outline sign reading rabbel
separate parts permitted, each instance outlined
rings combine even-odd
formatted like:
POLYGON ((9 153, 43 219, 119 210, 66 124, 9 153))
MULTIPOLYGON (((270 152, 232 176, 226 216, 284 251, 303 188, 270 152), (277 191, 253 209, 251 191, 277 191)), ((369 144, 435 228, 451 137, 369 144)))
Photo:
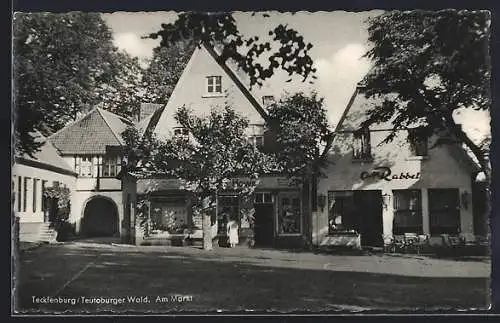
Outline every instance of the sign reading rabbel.
POLYGON ((420 179, 420 172, 413 173, 407 172, 402 172, 399 174, 392 174, 391 168, 387 167, 377 167, 371 170, 361 172, 360 176, 361 180, 365 180, 376 179, 390 181, 394 180, 411 179, 420 179))

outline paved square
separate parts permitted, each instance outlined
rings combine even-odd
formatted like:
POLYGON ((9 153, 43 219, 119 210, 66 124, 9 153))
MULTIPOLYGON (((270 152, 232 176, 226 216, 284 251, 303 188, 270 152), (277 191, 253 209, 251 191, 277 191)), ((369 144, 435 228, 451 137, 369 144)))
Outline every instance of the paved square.
POLYGON ((325 255, 241 248, 229 249, 216 249, 210 252, 191 247, 144 246, 140 247, 74 242, 60 245, 47 245, 23 252, 18 267, 18 285, 17 310, 24 312, 40 312, 93 313, 112 312, 167 313, 177 311, 229 311, 252 310, 257 311, 274 310, 283 312, 296 311, 328 311, 343 310, 352 311, 376 309, 386 310, 423 309, 464 309, 488 307, 491 264, 487 261, 464 261, 444 260, 413 256, 408 257, 384 255, 356 256, 325 255))

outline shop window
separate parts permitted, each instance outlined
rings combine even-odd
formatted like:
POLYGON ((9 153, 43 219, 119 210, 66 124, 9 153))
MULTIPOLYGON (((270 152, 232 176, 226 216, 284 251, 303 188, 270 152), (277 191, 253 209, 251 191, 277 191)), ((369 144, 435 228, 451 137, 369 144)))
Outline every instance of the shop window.
POLYGON ((332 191, 328 193, 328 235, 334 235, 337 233, 356 230, 355 216, 354 215, 355 212, 353 196, 353 192, 349 191, 332 191))
POLYGON ((353 144, 353 158, 357 160, 368 160, 372 158, 371 152, 370 133, 369 128, 364 128, 354 133, 353 144))
POLYGON ((428 154, 428 143, 427 136, 421 130, 417 129, 410 129, 409 132, 409 137, 408 137, 410 145, 411 154, 414 156, 427 156, 428 154))
POLYGON ((112 157, 105 157, 103 158, 102 167, 102 176, 105 177, 116 177, 119 171, 119 167, 121 162, 119 157, 114 156, 112 157))
POLYGON ((291 234, 301 234, 301 207, 300 198, 298 193, 294 193, 292 194, 285 194, 280 197, 279 209, 278 218, 278 234, 284 235, 291 234))
POLYGON ((459 234, 460 230, 460 214, 459 193, 459 189, 428 189, 429 197, 429 211, 430 231, 431 235, 448 234, 459 234))
POLYGON ((406 233, 414 233, 421 234, 423 233, 422 220, 422 205, 421 190, 393 190, 393 207, 394 211, 393 234, 400 235, 406 233))

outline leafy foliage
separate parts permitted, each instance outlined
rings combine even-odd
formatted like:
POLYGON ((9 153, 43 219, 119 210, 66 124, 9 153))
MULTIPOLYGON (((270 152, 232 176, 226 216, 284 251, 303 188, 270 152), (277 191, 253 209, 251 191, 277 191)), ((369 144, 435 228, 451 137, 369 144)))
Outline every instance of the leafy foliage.
POLYGON ((182 107, 176 112, 175 119, 183 128, 189 130, 189 137, 174 137, 165 141, 160 147, 157 156, 151 162, 154 169, 160 171, 165 171, 170 174, 185 181, 187 188, 203 198, 209 196, 214 197, 216 192, 228 189, 234 189, 245 193, 253 190, 252 186, 240 182, 237 187, 231 187, 231 179, 238 177, 246 177, 256 180, 260 174, 270 171, 273 164, 270 158, 251 144, 246 138, 245 131, 248 126, 248 121, 239 115, 228 105, 221 109, 213 108, 207 118, 197 116, 188 108, 182 107))
POLYGON ((274 154, 281 169, 287 172, 291 176, 305 179, 319 174, 322 167, 326 165, 326 152, 331 143, 332 133, 329 129, 326 111, 323 105, 323 99, 318 97, 316 93, 312 93, 309 95, 302 93, 296 93, 281 100, 268 108, 270 129, 275 133, 277 146, 279 147, 274 154))
MULTIPOLYGON (((141 134, 136 127, 130 126, 125 129, 121 135, 125 143, 124 148, 124 158, 126 161, 126 166, 125 164, 126 171, 133 172, 138 172, 146 176, 151 174, 150 161, 158 154, 161 144, 152 132, 148 132, 141 134)), ((158 172, 158 169, 154 170, 158 172)))
POLYGON ((70 212, 70 202, 71 194, 70 189, 64 186, 58 184, 51 187, 45 187, 43 194, 43 198, 48 199, 52 199, 57 201, 57 220, 54 222, 63 222, 68 220, 70 212))
POLYGON ((373 18, 369 20, 369 41, 374 45, 365 55, 374 61, 374 66, 363 81, 363 92, 367 98, 379 98, 381 103, 368 112, 369 119, 362 126, 375 123, 392 122, 393 131, 386 141, 392 140, 397 130, 417 126, 428 136, 436 134, 466 145, 475 155, 488 177, 490 170, 482 149, 454 122, 453 111, 462 108, 484 110, 490 107, 490 89, 491 67, 488 49, 488 41, 490 33, 490 16, 488 12, 480 11, 470 11, 445 10, 436 12, 420 11, 412 11, 408 12, 392 11, 373 18))
POLYGON ((58 130, 77 117, 79 113, 99 103, 112 111, 126 114, 128 108, 121 110, 121 108, 130 104, 130 97, 135 95, 136 74, 138 70, 137 61, 120 52, 113 45, 111 32, 98 13, 71 12, 62 14, 46 13, 16 13, 14 17, 13 36, 14 60, 13 64, 14 82, 14 95, 16 118, 15 134, 17 151, 32 155, 40 146, 30 134, 37 130, 46 135, 58 130))
POLYGON ((311 43, 306 44, 302 36, 295 30, 281 24, 269 31, 269 35, 278 45, 278 49, 273 49, 274 45, 270 41, 261 40, 256 36, 247 38, 241 35, 231 13, 203 13, 189 12, 180 14, 174 23, 162 24, 162 30, 148 36, 154 39, 161 38, 160 46, 167 47, 181 40, 192 39, 197 43, 208 42, 214 45, 219 45, 222 50, 221 59, 224 62, 231 58, 249 77, 250 86, 261 85, 263 81, 271 77, 279 67, 290 75, 301 75, 305 82, 309 77, 316 78, 312 60, 308 51, 313 47, 311 43), (268 57, 268 63, 265 67, 258 60, 262 57, 268 57))

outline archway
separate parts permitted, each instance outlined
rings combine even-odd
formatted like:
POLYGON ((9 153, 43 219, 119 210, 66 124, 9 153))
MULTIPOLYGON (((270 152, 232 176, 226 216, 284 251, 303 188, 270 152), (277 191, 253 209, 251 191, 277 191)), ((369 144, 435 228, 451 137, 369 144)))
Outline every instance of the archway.
POLYGON ((94 197, 86 203, 84 214, 82 221, 82 234, 88 237, 108 237, 117 236, 119 233, 119 220, 117 208, 115 203, 109 199, 102 197, 94 197))

